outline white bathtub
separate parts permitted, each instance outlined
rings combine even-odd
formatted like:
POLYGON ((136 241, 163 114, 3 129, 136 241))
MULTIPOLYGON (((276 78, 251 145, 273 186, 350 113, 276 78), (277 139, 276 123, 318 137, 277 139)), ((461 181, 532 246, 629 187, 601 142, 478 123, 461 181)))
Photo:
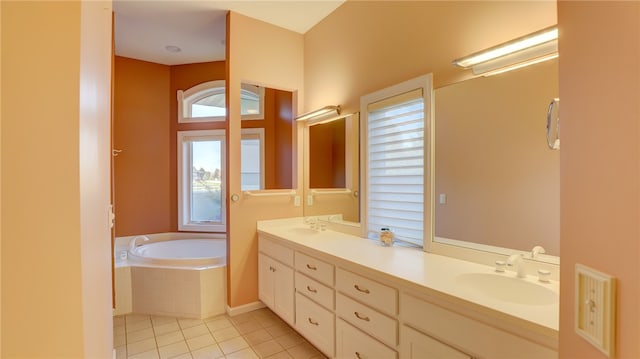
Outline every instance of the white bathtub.
POLYGON ((116 239, 115 247, 116 269, 116 315, 132 313, 198 318, 204 318, 224 313, 226 306, 226 239, 224 235, 209 235, 181 233, 162 233, 140 236, 120 237, 116 239))
POLYGON ((149 236, 136 236, 132 240, 127 256, 129 261, 133 264, 139 264, 154 265, 166 267, 183 267, 204 268, 220 266, 226 264, 226 241, 223 239, 179 239, 160 241, 143 241, 149 236))

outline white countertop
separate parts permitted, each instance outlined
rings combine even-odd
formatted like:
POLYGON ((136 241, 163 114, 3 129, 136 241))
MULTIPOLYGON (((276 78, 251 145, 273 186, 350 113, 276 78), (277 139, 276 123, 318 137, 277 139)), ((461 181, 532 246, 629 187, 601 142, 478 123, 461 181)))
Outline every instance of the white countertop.
MULTIPOLYGON (((498 314, 505 314, 525 326, 553 332, 557 335, 559 316, 559 300, 552 304, 540 305, 522 304, 502 301, 478 292, 458 282, 457 276, 467 273, 495 273, 494 268, 488 266, 425 252, 419 249, 400 246, 384 247, 374 241, 330 230, 320 231, 311 230, 308 225, 304 225, 301 217, 258 222, 258 232, 269 235, 312 250, 385 274, 400 282, 404 282, 462 300, 478 310, 487 309, 498 314)), ((555 292, 559 296, 559 284, 556 280, 549 283, 538 282, 537 277, 530 276, 519 280, 528 281, 543 286, 555 292)), ((507 271, 499 275, 515 277, 515 272, 507 271)))

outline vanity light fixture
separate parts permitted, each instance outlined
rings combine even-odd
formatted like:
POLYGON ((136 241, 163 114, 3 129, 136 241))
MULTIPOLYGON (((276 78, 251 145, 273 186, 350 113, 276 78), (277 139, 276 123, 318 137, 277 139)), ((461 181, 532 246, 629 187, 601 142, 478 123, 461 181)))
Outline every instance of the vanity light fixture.
POLYGON ((557 25, 544 29, 470 55, 453 61, 454 65, 465 69, 471 68, 474 75, 478 75, 489 76, 527 66, 552 59, 558 57, 558 49, 557 44, 558 32, 557 25))
POLYGON ((340 116, 341 110, 339 105, 337 106, 326 106, 320 109, 309 112, 299 116, 296 119, 296 121, 307 121, 308 124, 315 124, 330 121, 340 116))

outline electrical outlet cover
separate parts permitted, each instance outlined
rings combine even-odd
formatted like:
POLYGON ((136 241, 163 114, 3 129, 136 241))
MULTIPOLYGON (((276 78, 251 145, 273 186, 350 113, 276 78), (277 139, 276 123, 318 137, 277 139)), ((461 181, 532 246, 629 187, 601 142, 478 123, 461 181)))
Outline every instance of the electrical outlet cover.
POLYGON ((577 333, 608 356, 613 358, 615 338, 615 278, 611 276, 580 264, 576 264, 575 272, 576 274, 575 282, 576 286, 575 321, 575 329, 577 333))

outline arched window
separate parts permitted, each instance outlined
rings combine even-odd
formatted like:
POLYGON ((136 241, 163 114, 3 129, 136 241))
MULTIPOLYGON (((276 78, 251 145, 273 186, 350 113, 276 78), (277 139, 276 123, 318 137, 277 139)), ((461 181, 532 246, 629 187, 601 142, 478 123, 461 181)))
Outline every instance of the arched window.
MULTIPOLYGON (((186 90, 178 90, 177 94, 178 104, 178 123, 225 121, 226 107, 225 101, 226 91, 224 80, 217 80, 199 84, 186 90)), ((241 116, 243 120, 256 120, 264 118, 264 88, 259 86, 247 84, 242 84, 241 91, 241 116)))

